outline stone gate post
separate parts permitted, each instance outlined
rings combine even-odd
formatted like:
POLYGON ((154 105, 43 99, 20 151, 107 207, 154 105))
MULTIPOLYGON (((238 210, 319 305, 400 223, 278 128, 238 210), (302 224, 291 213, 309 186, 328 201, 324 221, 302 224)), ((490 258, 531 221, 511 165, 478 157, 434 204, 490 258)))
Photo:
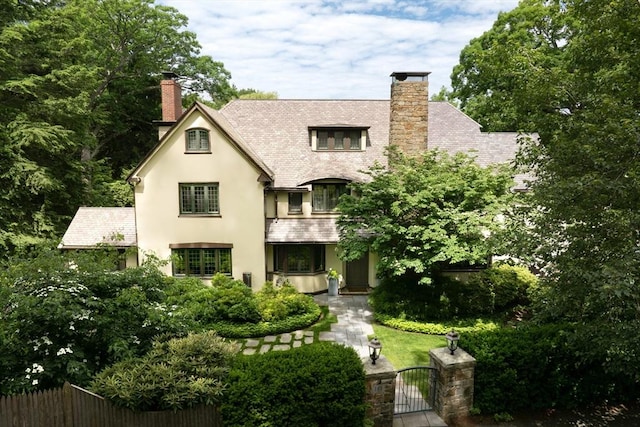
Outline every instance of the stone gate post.
POLYGON ((366 413, 367 419, 373 420, 375 427, 393 427, 396 372, 391 364, 384 356, 380 356, 375 365, 371 364, 371 359, 367 357, 362 359, 365 371, 365 385, 366 389, 365 398, 365 402, 367 406, 366 413))
POLYGON ((430 364, 437 369, 437 390, 435 398, 435 412, 447 423, 456 418, 468 415, 473 403, 475 359, 459 347, 452 356, 447 348, 438 348, 430 350, 430 364))

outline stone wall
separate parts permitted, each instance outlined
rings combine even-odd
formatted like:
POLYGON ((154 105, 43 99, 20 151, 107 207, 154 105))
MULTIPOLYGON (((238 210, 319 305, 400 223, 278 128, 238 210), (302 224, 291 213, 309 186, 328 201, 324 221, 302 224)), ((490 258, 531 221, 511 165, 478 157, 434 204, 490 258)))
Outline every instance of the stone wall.
POLYGON ((456 350, 453 356, 447 348, 438 348, 430 350, 430 355, 431 365, 437 369, 437 376, 438 380, 437 389, 435 400, 435 412, 447 423, 456 418, 467 416, 473 404, 474 380, 474 374, 476 361, 473 357, 460 348, 456 350))
POLYGON ((396 372, 390 362, 382 355, 374 366, 368 357, 362 359, 366 375, 365 384, 366 389, 365 402, 367 406, 366 415, 367 419, 373 420, 375 427, 393 427, 395 388, 396 372))

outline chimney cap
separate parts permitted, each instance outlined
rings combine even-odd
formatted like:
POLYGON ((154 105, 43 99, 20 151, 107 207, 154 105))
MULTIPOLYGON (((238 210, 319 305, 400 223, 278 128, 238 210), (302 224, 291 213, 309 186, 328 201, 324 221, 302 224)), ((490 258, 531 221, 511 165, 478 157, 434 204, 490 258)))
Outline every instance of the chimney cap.
POLYGON ((163 71, 162 74, 164 79, 169 80, 173 80, 179 77, 177 74, 171 71, 163 71))
POLYGON ((412 71, 414 72, 392 72, 390 76, 392 77, 392 82, 401 81, 407 81, 405 80, 414 81, 427 81, 427 76, 432 72, 418 72, 412 71))

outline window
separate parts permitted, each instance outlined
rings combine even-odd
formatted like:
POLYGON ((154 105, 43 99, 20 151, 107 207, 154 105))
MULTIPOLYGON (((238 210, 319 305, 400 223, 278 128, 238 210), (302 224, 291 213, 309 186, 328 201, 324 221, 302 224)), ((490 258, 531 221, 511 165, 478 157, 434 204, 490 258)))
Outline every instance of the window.
POLYGON ((288 195, 288 212, 291 214, 295 214, 302 213, 302 193, 298 192, 290 192, 288 195))
POLYGON ((324 245, 277 245, 275 248, 275 270, 284 273, 312 273, 324 270, 325 262, 325 254, 324 245))
POLYGON ((313 196, 312 200, 313 208, 313 212, 329 212, 334 210, 337 206, 339 197, 347 192, 346 184, 314 184, 312 191, 313 196))
POLYGON ((186 131, 186 152, 210 152, 209 136, 209 132, 205 129, 191 129, 186 131))
POLYGON ((316 150, 330 150, 347 151, 351 150, 356 151, 360 151, 362 146, 361 142, 362 136, 362 129, 318 129, 312 131, 312 139, 315 131, 316 139, 316 150))
POLYGON ((173 276, 190 276, 207 277, 212 276, 217 273, 231 275, 232 271, 231 254, 231 248, 180 248, 176 249, 172 249, 173 265, 173 276))
POLYGON ((191 214, 208 215, 219 214, 219 188, 218 183, 206 183, 198 184, 179 184, 180 202, 180 214, 191 214))

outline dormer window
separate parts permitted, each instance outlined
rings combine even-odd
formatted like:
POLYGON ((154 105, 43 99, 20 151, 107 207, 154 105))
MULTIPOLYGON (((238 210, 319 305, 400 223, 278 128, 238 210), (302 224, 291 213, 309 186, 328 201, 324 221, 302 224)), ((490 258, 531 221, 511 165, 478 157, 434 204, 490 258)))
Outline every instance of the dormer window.
POLYGON ((315 151, 363 151, 366 145, 367 132, 366 129, 360 128, 341 127, 331 128, 319 128, 310 128, 310 134, 312 149, 315 151))
POLYGON ((209 131, 205 129, 190 129, 186 131, 186 152, 206 153, 210 153, 209 131))

